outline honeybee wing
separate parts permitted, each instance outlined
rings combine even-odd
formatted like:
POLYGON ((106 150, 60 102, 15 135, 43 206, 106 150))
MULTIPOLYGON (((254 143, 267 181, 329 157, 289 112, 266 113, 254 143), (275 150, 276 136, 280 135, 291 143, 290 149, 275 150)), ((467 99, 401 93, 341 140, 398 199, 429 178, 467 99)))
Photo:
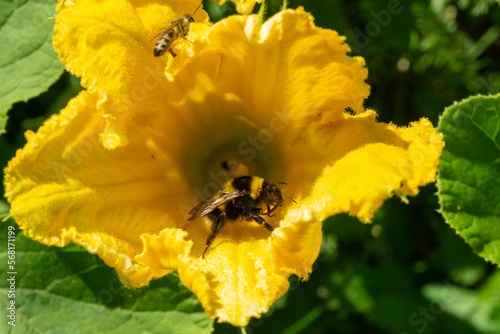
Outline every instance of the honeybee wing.
POLYGON ((171 21, 171 24, 169 28, 173 28, 174 26, 178 25, 183 22, 182 21, 186 19, 186 15, 182 15, 184 16, 180 16, 175 18, 171 21))
POLYGON ((201 202, 188 212, 189 215, 192 215, 186 220, 190 221, 206 215, 218 207, 232 200, 245 195, 248 192, 244 191, 235 191, 233 192, 225 193, 221 192, 217 194, 212 197, 201 202))
POLYGON ((160 35, 164 35, 170 30, 182 23, 182 22, 185 18, 183 15, 172 20, 170 25, 166 28, 161 31, 155 35, 154 39, 157 39, 160 35))
POLYGON ((164 35, 170 30, 174 27, 182 22, 183 17, 176 17, 167 28, 165 28, 157 33, 156 34, 151 40, 158 40, 160 36, 162 36, 164 35))

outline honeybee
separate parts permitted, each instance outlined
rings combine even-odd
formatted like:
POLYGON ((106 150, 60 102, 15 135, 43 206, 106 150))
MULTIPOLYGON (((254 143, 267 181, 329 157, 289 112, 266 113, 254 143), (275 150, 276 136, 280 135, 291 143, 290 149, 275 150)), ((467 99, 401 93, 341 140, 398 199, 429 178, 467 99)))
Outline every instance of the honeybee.
POLYGON ((171 47, 173 43, 177 38, 186 36, 188 33, 190 28, 190 24, 195 21, 193 17, 201 6, 198 6, 192 15, 186 14, 182 15, 172 20, 171 25, 160 33, 157 41, 154 48, 154 56, 157 57, 162 56, 167 50, 171 53, 173 57, 176 57, 176 53, 172 49, 171 47))
POLYGON ((225 185, 224 189, 220 191, 212 197, 201 202, 188 212, 191 216, 186 220, 191 221, 201 217, 206 216, 212 222, 211 231, 206 241, 205 249, 202 256, 203 259, 205 254, 217 235, 228 221, 243 220, 256 222, 272 232, 275 229, 263 219, 262 216, 272 217, 271 213, 273 213, 278 207, 283 206, 283 198, 280 184, 286 184, 283 182, 275 183, 256 176, 241 176, 228 181, 225 185), (267 209, 262 209, 263 205, 267 209))

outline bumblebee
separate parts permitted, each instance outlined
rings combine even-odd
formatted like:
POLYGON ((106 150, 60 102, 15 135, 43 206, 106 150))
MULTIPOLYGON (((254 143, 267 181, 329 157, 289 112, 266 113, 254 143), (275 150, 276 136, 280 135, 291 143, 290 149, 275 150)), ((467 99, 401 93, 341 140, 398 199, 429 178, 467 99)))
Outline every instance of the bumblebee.
POLYGON ((212 197, 201 202, 189 211, 189 221, 205 216, 212 222, 211 231, 206 241, 205 249, 202 256, 204 258, 205 254, 217 235, 228 221, 242 220, 256 222, 272 232, 274 228, 264 220, 263 216, 272 217, 272 213, 279 207, 283 205, 283 198, 280 186, 283 182, 275 183, 256 176, 241 176, 228 181, 223 189, 212 197))
POLYGON ((195 21, 193 17, 200 6, 199 5, 192 15, 185 14, 176 18, 172 20, 171 25, 160 33, 157 41, 154 48, 154 56, 157 57, 162 56, 167 50, 171 53, 173 57, 176 57, 176 53, 172 49, 171 47, 173 43, 177 38, 186 36, 189 32, 190 24, 195 21))

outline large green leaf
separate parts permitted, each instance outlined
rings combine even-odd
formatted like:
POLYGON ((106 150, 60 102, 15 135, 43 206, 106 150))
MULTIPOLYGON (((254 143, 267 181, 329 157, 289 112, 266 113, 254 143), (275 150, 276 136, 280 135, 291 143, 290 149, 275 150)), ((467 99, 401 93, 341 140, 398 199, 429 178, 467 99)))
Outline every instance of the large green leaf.
POLYGON ((489 261, 500 264, 500 95, 494 96, 480 96, 469 98, 446 109, 440 121, 438 129, 444 134, 445 146, 441 159, 438 175, 438 192, 442 213, 447 221, 472 247, 475 252, 489 261))
POLYGON ((0 55, 0 77, 2 81, 0 88, 0 134, 3 133, 7 119, 7 112, 15 102, 24 101, 45 91, 56 81, 63 71, 63 66, 59 61, 52 47, 52 40, 56 0, 14 0, 10 1, 0 0, 0 44, 2 48, 0 55))
POLYGON ((172 274, 151 283, 149 287, 138 289, 127 289, 119 281, 114 271, 106 266, 99 258, 74 245, 63 248, 47 247, 30 240, 11 224, 2 223, 0 227, 0 232, 3 240, 7 239, 9 229, 15 238, 3 243, 0 252, 0 307, 3 311, 3 319, 0 323, 0 333, 146 333, 210 333, 212 329, 212 321, 207 317, 195 296, 182 285, 176 275, 172 274), (15 328, 8 323, 9 306, 15 302, 15 328), (16 284, 11 286, 9 278, 16 284), (13 255, 15 250, 15 259, 8 257, 13 255), (7 262, 14 260, 15 264, 7 262))

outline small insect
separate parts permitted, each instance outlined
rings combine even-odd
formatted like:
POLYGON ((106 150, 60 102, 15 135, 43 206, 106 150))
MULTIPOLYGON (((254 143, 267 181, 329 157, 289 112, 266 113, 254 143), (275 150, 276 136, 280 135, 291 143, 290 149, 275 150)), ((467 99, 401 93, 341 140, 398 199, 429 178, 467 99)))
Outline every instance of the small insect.
POLYGON ((157 57, 162 56, 167 50, 171 53, 173 57, 176 57, 176 53, 172 49, 171 47, 173 43, 177 38, 186 36, 188 33, 190 28, 190 24, 195 21, 193 17, 201 6, 198 6, 192 15, 185 14, 176 18, 172 20, 171 25, 160 33, 157 41, 154 48, 154 56, 157 57))
POLYGON ((228 181, 223 189, 212 197, 201 202, 188 212, 191 216, 187 220, 191 221, 206 215, 212 223, 211 232, 206 241, 206 245, 202 257, 204 258, 205 254, 217 235, 228 221, 234 221, 238 219, 257 222, 271 232, 275 229, 261 217, 265 215, 271 217, 273 212, 279 207, 283 205, 283 198, 280 186, 283 182, 275 183, 256 176, 241 176, 228 181), (261 207, 265 205, 265 209, 261 207))

